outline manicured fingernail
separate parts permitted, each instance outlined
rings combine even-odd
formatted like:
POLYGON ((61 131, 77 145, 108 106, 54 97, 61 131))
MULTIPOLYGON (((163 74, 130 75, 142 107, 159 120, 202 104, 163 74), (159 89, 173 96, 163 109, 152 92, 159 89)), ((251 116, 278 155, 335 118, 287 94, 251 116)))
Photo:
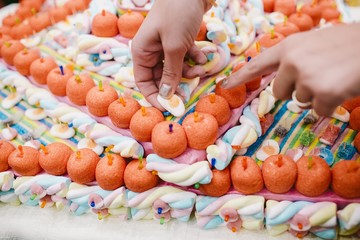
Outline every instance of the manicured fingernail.
POLYGON ((221 82, 221 87, 226 87, 228 83, 229 79, 228 81, 228 78, 224 78, 221 82))
POLYGON ((159 95, 164 98, 169 98, 171 96, 171 92, 172 88, 170 85, 166 84, 162 84, 159 91, 159 95))

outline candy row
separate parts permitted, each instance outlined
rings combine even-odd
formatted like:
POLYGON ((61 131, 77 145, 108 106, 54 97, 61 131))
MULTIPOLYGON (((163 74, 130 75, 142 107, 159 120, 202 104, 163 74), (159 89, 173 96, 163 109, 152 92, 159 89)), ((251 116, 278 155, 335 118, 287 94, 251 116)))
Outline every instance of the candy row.
POLYGON ((181 221, 188 221, 194 208, 197 223, 201 228, 208 229, 220 227, 226 227, 234 232, 242 228, 250 230, 259 230, 265 227, 272 236, 279 235, 287 231, 297 237, 304 237, 310 232, 323 239, 336 239, 338 233, 342 236, 354 236, 360 237, 360 203, 351 203, 341 210, 337 210, 336 204, 330 202, 282 201, 266 200, 260 196, 244 196, 236 194, 230 194, 219 198, 202 196, 170 186, 160 186, 141 193, 136 193, 121 187, 112 191, 106 191, 97 186, 88 186, 71 183, 69 178, 44 174, 33 177, 19 177, 14 180, 13 172, 1 172, 0 177, 1 182, 0 201, 6 203, 14 205, 23 204, 47 208, 55 206, 59 209, 65 209, 76 215, 80 215, 90 212, 97 215, 98 219, 101 220, 109 216, 114 216, 118 218, 138 220, 145 219, 153 219, 161 224, 173 219, 181 221))

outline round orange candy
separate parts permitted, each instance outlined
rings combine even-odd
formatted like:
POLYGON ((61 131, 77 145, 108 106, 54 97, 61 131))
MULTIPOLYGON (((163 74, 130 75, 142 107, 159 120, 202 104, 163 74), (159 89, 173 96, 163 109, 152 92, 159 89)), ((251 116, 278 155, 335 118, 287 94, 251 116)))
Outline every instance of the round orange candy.
POLYGON ((34 9, 35 11, 39 11, 44 1, 40 0, 23 0, 20 2, 20 6, 23 7, 27 7, 31 9, 34 9))
POLYGON ((10 154, 14 151, 15 151, 15 147, 9 142, 2 140, 0 140, 0 153, 1 151, 0 158, 0 172, 7 171, 9 168, 8 159, 10 154))
POLYGON ((11 41, 4 42, 3 46, 1 48, 1 53, 2 57, 7 64, 13 66, 13 60, 16 54, 24 49, 25 47, 20 41, 14 40, 9 40, 11 41))
POLYGON ((226 89, 221 86, 221 82, 220 82, 216 85, 215 92, 216 94, 221 96, 224 97, 227 101, 231 109, 237 108, 241 106, 245 103, 246 99, 246 85, 244 84, 242 84, 230 89, 226 89))
POLYGON ((279 154, 280 155, 274 155, 267 158, 264 162, 262 166, 262 173, 265 186, 270 192, 277 193, 285 193, 289 191, 293 186, 296 180, 297 174, 297 170, 296 163, 290 158, 288 156, 279 154))
POLYGON ((331 187, 336 194, 344 198, 360 198, 360 163, 354 160, 341 160, 335 164, 335 165, 332 169, 332 183, 331 187))
MULTIPOLYGON (((11 31, 11 27, 3 25, 4 26, 0 26, 0 33, 6 35, 10 36, 11 31)), ((1 43, 1 45, 0 48, 2 45, 1 43)))
POLYGON ((75 104, 81 106, 86 104, 86 97, 88 93, 95 85, 94 81, 91 78, 88 74, 79 74, 81 75, 71 77, 67 82, 66 87, 66 94, 70 101, 75 104))
POLYGON ((131 119, 136 112, 140 109, 140 104, 136 100, 131 97, 122 97, 117 100, 113 102, 109 105, 108 111, 108 115, 113 124, 117 127, 122 128, 129 128, 131 119))
POLYGON ((351 111, 350 116, 349 125, 351 129, 358 131, 360 131, 360 107, 357 107, 351 111))
POLYGON ((360 132, 358 133, 357 134, 355 138, 353 143, 358 152, 360 153, 360 132))
POLYGON ((180 155, 186 150, 187 146, 187 140, 185 132, 182 126, 175 122, 164 121, 159 123, 153 128, 152 135, 151 139, 153 147, 155 153, 161 157, 166 158, 174 158, 180 155))
POLYGON ((66 91, 67 81, 73 76, 73 72, 69 69, 67 68, 63 68, 63 74, 61 71, 60 67, 52 69, 49 73, 48 73, 46 81, 49 89, 54 95, 59 96, 66 96, 66 91))
POLYGON ((316 156, 304 156, 297 161, 297 165, 298 173, 297 180, 295 186, 296 190, 302 194, 309 197, 313 197, 318 196, 324 193, 329 187, 331 180, 331 173, 330 168, 324 159, 320 157, 316 156))
POLYGON ((22 6, 20 5, 16 11, 15 14, 21 16, 22 19, 25 19, 30 17, 34 14, 33 13, 30 7, 28 6, 22 6))
MULTIPOLYGON (((0 40, 0 46, 2 46, 3 46, 4 42, 10 41, 12 38, 10 36, 0 33, 0 37, 1 35, 0 40)), ((1 56, 1 47, 0 48, 0 58, 1 56)))
POLYGON ((301 12, 308 15, 312 18, 315 27, 316 26, 319 24, 321 18, 322 12, 322 11, 321 7, 317 4, 306 4, 301 8, 301 12))
POLYGON ((86 97, 86 105, 90 113, 96 116, 100 117, 107 116, 110 104, 118 99, 118 94, 114 88, 109 85, 103 85, 102 89, 98 86, 93 87, 88 93, 86 97))
POLYGON ((333 8, 335 3, 333 0, 321 0, 318 5, 319 5, 320 9, 321 7, 322 13, 325 9, 329 8, 333 8))
POLYGON ((105 190, 114 190, 124 185, 124 172, 126 167, 126 163, 124 159, 120 156, 116 154, 110 154, 106 156, 102 158, 101 158, 96 167, 95 176, 96 176, 96 180, 99 186, 105 190))
POLYGON ((31 27, 29 23, 25 22, 18 24, 14 26, 11 30, 11 35, 13 38, 18 40, 29 37, 29 36, 33 35, 34 31, 32 27, 31 27))
POLYGON ((21 74, 25 76, 30 75, 30 67, 32 63, 36 60, 40 58, 40 54, 38 50, 37 49, 33 49, 29 50, 25 49, 16 54, 13 61, 14 61, 14 65, 17 71, 21 74))
POLYGON ((323 10, 322 14, 322 18, 324 18, 327 22, 333 20, 339 19, 339 18, 341 14, 336 8, 325 8, 327 9, 323 10))
POLYGON ((262 0, 264 8, 264 11, 268 13, 269 13, 273 12, 275 3, 275 0, 262 0))
POLYGON ((195 112, 190 114, 186 116, 182 124, 186 134, 189 147, 195 149, 202 150, 207 148, 207 147, 215 142, 218 134, 218 124, 216 118, 210 114, 206 113, 199 112, 195 112))
POLYGON ((275 25, 274 30, 279 33, 286 37, 292 34, 300 32, 300 30, 297 25, 294 24, 290 22, 285 22, 287 23, 279 23, 275 25))
POLYGON ((144 16, 141 13, 132 11, 128 11, 128 12, 120 16, 118 20, 117 24, 120 34, 124 37, 129 38, 133 38, 137 32, 144 20, 144 16))
POLYGON ((13 170, 17 173, 23 176, 34 176, 38 174, 38 173, 42 171, 42 169, 39 163, 39 158, 40 154, 39 151, 38 151, 31 147, 23 146, 19 146, 17 150, 13 151, 10 155, 8 159, 8 163, 13 170))
POLYGON ((158 109, 151 107, 148 108, 143 108, 139 110, 135 113, 131 119, 130 124, 130 130, 132 135, 136 140, 144 142, 148 142, 151 141, 152 131, 156 124, 160 123, 160 122, 164 121, 164 117, 158 109))
POLYGON ((129 162, 125 169, 124 176, 125 187, 134 192, 143 192, 155 187, 156 187, 159 181, 159 177, 146 169, 146 159, 142 159, 141 161, 139 160, 133 160, 129 162))
POLYGON ((49 174, 57 176, 65 174, 67 170, 67 162, 73 152, 70 147, 64 144, 59 142, 55 142, 50 144, 45 147, 43 147, 43 151, 40 152, 39 163, 42 168, 49 174))
POLYGON ((295 1, 291 0, 276 0, 274 4, 274 11, 283 13, 284 15, 289 16, 296 11, 296 6, 295 1))
POLYGON ((350 112, 354 110, 356 107, 360 107, 360 96, 353 98, 345 101, 342 105, 344 108, 350 112))
POLYGON ((2 22, 4 26, 8 26, 11 27, 15 26, 15 25, 20 23, 23 19, 20 15, 16 14, 11 14, 13 15, 9 15, 4 18, 3 18, 2 22))
MULTIPOLYGON (((261 47, 258 42, 257 45, 258 46, 254 46, 248 49, 245 53, 245 59, 247 62, 249 58, 251 61, 251 59, 257 56, 261 53, 261 47)), ((241 68, 245 63, 246 62, 242 62, 234 66, 233 71, 234 72, 235 72, 241 68)))
POLYGON ((207 39, 207 30, 206 23, 203 21, 202 20, 198 34, 196 38, 196 41, 203 41, 207 39))
POLYGON ((260 37, 259 41, 258 41, 261 47, 262 46, 264 48, 269 48, 277 44, 283 40, 284 38, 284 36, 279 33, 275 32, 273 34, 271 33, 264 34, 264 35, 260 37))
POLYGON ((249 157, 240 156, 242 157, 237 157, 231 162, 230 167, 230 171, 231 175, 232 183, 235 189, 239 192, 245 194, 253 194, 258 192, 262 190, 264 186, 264 184, 261 171, 259 166, 257 165, 255 160, 249 157))
MULTIPOLYGON (((262 76, 260 76, 253 79, 245 84, 246 88, 246 91, 254 91, 258 89, 261 85, 262 76)), ((247 64, 245 63, 247 62, 242 62, 234 66, 233 71, 234 72, 238 71, 240 69, 247 64)), ((251 58, 248 58, 250 62, 251 58)), ((249 57, 251 57, 250 55, 249 57)))
POLYGON ((46 84, 47 82, 47 77, 50 71, 58 67, 56 63, 53 58, 49 57, 45 57, 47 58, 40 58, 32 62, 32 63, 30 66, 30 74, 37 83, 42 84, 46 84))
POLYGON ((97 164, 98 163, 100 159, 99 157, 93 150, 85 148, 85 149, 78 150, 77 152, 72 153, 67 163, 67 171, 69 176, 72 180, 73 181, 80 184, 84 184, 89 183, 95 180, 95 172, 97 164))
POLYGON ((118 30, 117 23, 118 18, 113 14, 107 11, 103 10, 102 11, 102 12, 96 15, 95 16, 92 23, 92 34, 99 37, 112 37, 116 36, 119 32, 118 30))
POLYGON ((221 126, 227 123, 230 119, 231 115, 231 111, 228 103, 225 98, 219 95, 213 94, 211 94, 204 97, 203 97, 197 102, 196 106, 195 111, 200 112, 208 113, 212 115, 216 118, 217 121, 219 126, 221 126))
POLYGON ((299 12, 293 14, 289 17, 288 21, 293 23, 293 24, 297 25, 301 32, 302 31, 306 31, 311 30, 314 26, 314 24, 312 18, 308 15, 304 13, 299 12))
POLYGON ((212 172, 213 177, 212 178, 210 183, 208 184, 202 184, 199 189, 201 193, 207 196, 218 197, 225 195, 229 190, 231 186, 231 184, 230 171, 228 167, 222 170, 213 169, 212 172))
POLYGON ((65 20, 69 13, 67 9, 62 7, 54 7, 56 8, 51 8, 48 12, 49 17, 52 23, 56 23, 65 20))
POLYGON ((48 27, 51 26, 51 22, 50 17, 48 13, 42 13, 44 12, 40 13, 39 13, 34 16, 30 18, 29 19, 29 23, 32 28, 35 32, 39 32, 48 27))
POLYGON ((86 9, 87 8, 89 4, 88 1, 80 0, 73 0, 66 2, 66 4, 64 6, 68 11, 69 12, 74 14, 75 13, 78 11, 82 11, 86 9))

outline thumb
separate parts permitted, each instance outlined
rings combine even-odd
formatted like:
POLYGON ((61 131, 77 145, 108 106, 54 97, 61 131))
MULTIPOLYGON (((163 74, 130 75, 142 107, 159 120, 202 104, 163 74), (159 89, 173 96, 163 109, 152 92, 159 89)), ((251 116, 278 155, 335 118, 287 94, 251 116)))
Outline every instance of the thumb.
POLYGON ((182 47, 173 47, 169 49, 164 49, 164 57, 165 55, 162 77, 160 83, 159 95, 164 98, 168 99, 172 97, 182 77, 182 73, 183 61, 186 53, 186 49, 182 47))

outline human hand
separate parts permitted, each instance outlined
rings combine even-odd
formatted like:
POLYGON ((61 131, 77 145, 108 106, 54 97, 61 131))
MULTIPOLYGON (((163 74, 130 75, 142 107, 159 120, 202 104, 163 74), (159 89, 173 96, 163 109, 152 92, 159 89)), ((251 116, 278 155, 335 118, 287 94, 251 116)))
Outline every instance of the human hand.
POLYGON ((134 73, 136 85, 149 102, 154 106, 162 110, 163 109, 156 99, 158 94, 165 98, 170 98, 174 93, 181 79, 184 58, 186 54, 197 63, 202 64, 206 63, 207 59, 205 55, 194 45, 194 41, 199 31, 203 15, 211 6, 207 0, 156 0, 153 6, 132 42, 132 51, 134 66, 134 73))
POLYGON ((273 47, 266 50, 258 56, 254 58, 242 68, 238 71, 231 75, 224 85, 225 88, 230 88, 240 84, 245 83, 256 77, 277 71, 273 89, 274 96, 279 99, 285 100, 291 98, 293 90, 296 90, 296 97, 299 102, 304 103, 311 102, 314 109, 319 115, 330 116, 336 107, 341 104, 344 100, 360 95, 360 47, 359 43, 360 35, 360 24, 350 24, 348 25, 341 25, 316 31, 301 33, 292 35, 273 47))

